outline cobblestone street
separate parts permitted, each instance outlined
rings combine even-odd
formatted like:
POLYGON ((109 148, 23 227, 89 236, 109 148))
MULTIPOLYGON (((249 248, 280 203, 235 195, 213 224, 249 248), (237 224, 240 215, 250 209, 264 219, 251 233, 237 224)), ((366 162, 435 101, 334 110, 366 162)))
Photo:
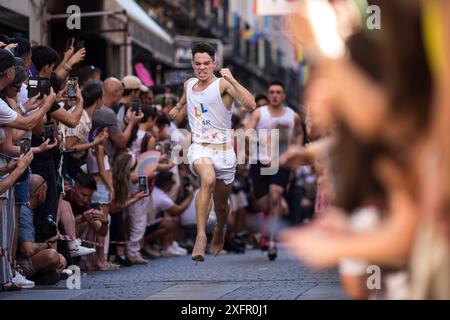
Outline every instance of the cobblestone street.
POLYGON ((217 257, 207 254, 205 262, 196 264, 188 256, 151 260, 147 266, 137 266, 122 268, 118 271, 90 272, 81 274, 81 290, 67 290, 65 281, 61 281, 55 286, 44 287, 40 286, 35 288, 12 293, 0 293, 0 300, 5 299, 98 300, 108 300, 112 299, 123 300, 279 300, 346 299, 345 295, 340 288, 336 271, 314 272, 303 266, 296 260, 288 256, 281 248, 278 259, 274 262, 268 261, 265 254, 257 250, 250 250, 243 254, 224 254, 217 257))

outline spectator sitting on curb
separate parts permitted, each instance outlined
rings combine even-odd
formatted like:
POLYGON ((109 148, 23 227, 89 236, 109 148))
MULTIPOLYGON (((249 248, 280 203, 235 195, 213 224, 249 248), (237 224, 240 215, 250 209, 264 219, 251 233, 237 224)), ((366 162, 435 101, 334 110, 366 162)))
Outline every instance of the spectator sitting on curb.
POLYGON ((33 220, 33 210, 45 201, 47 189, 47 183, 41 176, 34 174, 30 177, 29 191, 29 206, 24 204, 21 208, 19 226, 19 239, 20 251, 17 260, 18 265, 22 268, 23 274, 27 277, 34 277, 34 281, 39 283, 40 276, 47 274, 55 276, 57 275, 56 279, 59 280, 61 273, 67 265, 65 258, 55 250, 51 248, 52 244, 59 238, 59 233, 46 240, 45 243, 35 243, 33 220))
MULTIPOLYGON (((94 210, 91 206, 90 201, 93 193, 96 189, 96 183, 94 178, 90 174, 80 173, 75 179, 75 186, 71 189, 67 190, 63 201, 62 202, 62 211, 69 216, 74 217, 73 222, 75 226, 77 238, 90 232, 92 232, 101 236, 106 236, 108 229, 108 221, 98 210, 94 210)), ((95 253, 95 249, 82 247, 84 251, 86 249, 95 253)))

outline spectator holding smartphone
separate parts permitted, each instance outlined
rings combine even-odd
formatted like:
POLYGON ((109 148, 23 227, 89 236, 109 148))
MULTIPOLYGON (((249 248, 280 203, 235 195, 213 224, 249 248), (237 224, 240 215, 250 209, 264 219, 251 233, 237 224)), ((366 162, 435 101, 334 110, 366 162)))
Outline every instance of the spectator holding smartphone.
POLYGON ((82 115, 79 123, 74 129, 61 124, 61 129, 65 135, 65 149, 69 151, 73 151, 73 154, 68 154, 64 155, 64 165, 66 168, 70 177, 74 178, 82 172, 80 168, 84 163, 83 159, 87 153, 89 149, 93 148, 103 143, 108 139, 108 135, 105 130, 95 137, 92 142, 88 142, 89 133, 92 129, 92 114, 103 105, 103 86, 101 81, 89 80, 91 81, 86 82, 82 92, 84 102, 82 115))

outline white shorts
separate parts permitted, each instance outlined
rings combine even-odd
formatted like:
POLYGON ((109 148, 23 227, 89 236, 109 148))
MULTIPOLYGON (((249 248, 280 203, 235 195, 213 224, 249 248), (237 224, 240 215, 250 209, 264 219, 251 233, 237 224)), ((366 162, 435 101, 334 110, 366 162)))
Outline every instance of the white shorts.
POLYGON ((235 153, 233 147, 226 150, 214 150, 196 143, 192 143, 188 150, 187 157, 192 173, 197 176, 197 174, 194 169, 193 165, 195 161, 201 158, 209 158, 213 163, 216 175, 216 179, 223 180, 225 184, 230 184, 234 181, 235 177, 237 161, 235 153))

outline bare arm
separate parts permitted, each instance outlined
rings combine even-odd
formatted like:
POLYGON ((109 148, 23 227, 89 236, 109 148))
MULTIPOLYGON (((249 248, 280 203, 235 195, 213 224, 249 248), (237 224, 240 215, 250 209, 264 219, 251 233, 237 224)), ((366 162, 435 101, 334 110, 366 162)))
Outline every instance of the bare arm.
POLYGON ((25 117, 17 113, 17 118, 13 121, 5 124, 5 126, 15 128, 21 129, 26 131, 30 131, 37 125, 39 121, 41 121, 52 105, 55 100, 55 95, 53 92, 45 98, 43 106, 29 116, 25 117))
POLYGON ((82 104, 78 104, 73 113, 68 112, 68 111, 63 108, 61 108, 51 113, 52 118, 53 118, 67 126, 71 128, 75 128, 78 124, 80 120, 82 114, 83 108, 82 104))
POLYGON ((335 143, 333 137, 327 137, 318 140, 305 146, 296 145, 292 146, 282 155, 280 159, 280 163, 282 166, 295 167, 302 165, 311 164, 316 160, 326 159, 328 156, 330 150, 335 143))
POLYGON ((238 101, 241 106, 250 111, 256 110, 256 103, 254 98, 252 94, 245 88, 234 78, 229 69, 225 68, 220 71, 222 76, 225 81, 220 82, 221 92, 226 91, 230 95, 237 101, 238 101))
POLYGON ((6 170, 10 171, 11 173, 4 179, 0 181, 0 194, 4 193, 6 190, 10 188, 28 167, 31 162, 33 158, 33 154, 30 150, 26 155, 20 157, 18 161, 17 160, 17 164, 12 171, 12 173, 10 170, 12 169, 10 168, 6 170))
POLYGON ((304 134, 303 129, 301 125, 301 120, 300 116, 296 113, 295 114, 295 135, 294 144, 298 145, 302 145, 304 140, 304 134))
POLYGON ((107 132, 103 132, 97 136, 92 143, 79 143, 79 139, 75 136, 66 136, 66 145, 65 145, 67 150, 71 150, 75 152, 79 152, 87 150, 96 146, 102 143, 107 140, 108 136, 107 132))
POLYGON ((20 244, 20 248, 22 253, 26 258, 30 258, 34 256, 36 254, 42 251, 51 248, 46 244, 48 243, 38 243, 28 242, 24 242, 20 244))
POLYGON ((130 120, 125 130, 111 137, 111 139, 114 143, 119 149, 125 149, 127 144, 130 140, 133 128, 136 125, 140 122, 144 115, 141 112, 138 116, 133 112, 132 111, 130 118, 130 120))
POLYGON ((95 156, 96 154, 97 164, 98 162, 99 173, 102 179, 107 186, 110 191, 114 190, 113 189, 113 185, 111 177, 110 172, 106 170, 105 164, 104 161, 105 156, 104 147, 100 145, 96 148, 95 156))
MULTIPOLYGON (((72 67, 84 59, 86 51, 85 48, 81 48, 74 54, 70 56, 70 54, 67 54, 69 51, 65 54, 63 59, 56 69, 55 72, 60 79, 66 79, 70 72, 72 67), (66 68, 66 64, 69 65, 69 68, 66 68)), ((72 53, 73 51, 73 47, 72 47, 71 51, 72 53)))
POLYGON ((182 201, 179 205, 177 204, 176 204, 167 210, 166 211, 169 215, 174 216, 178 216, 182 214, 189 206, 192 200, 193 196, 192 186, 191 189, 187 198, 182 201))
POLYGON ((260 117, 260 109, 255 109, 251 114, 249 119, 246 124, 244 128, 246 132, 250 129, 255 129, 260 117))
POLYGON ((188 82, 192 80, 193 78, 188 79, 190 80, 185 81, 184 86, 184 91, 179 103, 169 112, 169 116, 176 121, 177 124, 181 123, 184 119, 187 113, 187 99, 186 94, 187 86, 188 82))
POLYGON ((323 65, 323 71, 328 78, 329 83, 333 83, 332 105, 335 107, 334 114, 342 118, 349 127, 357 134, 364 138, 369 139, 382 133, 387 111, 387 98, 380 86, 375 83, 356 66, 346 59, 334 61, 329 61, 323 65), (352 91, 347 89, 352 87, 352 91))
POLYGON ((136 194, 135 194, 130 198, 129 198, 125 204, 121 205, 114 201, 110 204, 110 212, 116 212, 123 209, 127 208, 138 201, 139 200, 150 195, 148 194, 150 193, 140 192, 136 194))

